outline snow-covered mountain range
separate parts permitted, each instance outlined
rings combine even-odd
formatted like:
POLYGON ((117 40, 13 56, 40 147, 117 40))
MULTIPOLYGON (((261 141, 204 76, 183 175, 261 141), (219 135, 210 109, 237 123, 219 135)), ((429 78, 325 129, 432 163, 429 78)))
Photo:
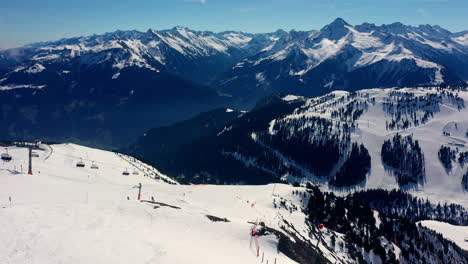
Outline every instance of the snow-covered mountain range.
POLYGON ((353 91, 366 88, 378 88, 448 83, 465 85, 468 78, 468 32, 452 33, 437 26, 408 26, 398 23, 379 26, 368 24, 353 26, 341 19, 337 19, 320 30, 287 32, 280 30, 272 33, 254 34, 232 31, 217 33, 178 27, 169 30, 125 31, 32 44, 18 48, 0 51, 0 100, 2 107, 0 130, 6 139, 45 139, 93 143, 110 147, 120 146, 151 128, 190 118, 200 112, 224 106, 248 110, 262 97, 277 93, 311 96, 322 95, 334 90, 353 91), (117 128, 125 117, 135 118, 133 125, 126 125, 125 131, 117 128), (47 128, 56 127, 59 123, 62 131, 47 128), (64 134, 71 135, 63 139, 64 134))
POLYGON ((231 99, 204 85, 214 79, 220 73, 232 66, 240 60, 260 50, 283 34, 282 30, 271 34, 256 35, 233 32, 216 33, 191 31, 185 28, 178 27, 170 30, 141 32, 133 31, 118 31, 101 35, 68 39, 51 42, 31 44, 24 47, 0 52, 0 99, 2 110, 0 129, 3 139, 42 139, 81 142, 88 144, 104 146, 108 148, 124 146, 150 128, 189 118, 200 112, 230 104, 231 99), (123 120, 128 120, 126 124, 122 126, 123 120))
MULTIPOLYGON (((129 67, 136 67, 148 69, 156 72, 167 71, 181 75, 188 79, 202 83, 207 83, 213 80, 217 75, 244 58, 254 54, 272 43, 282 35, 282 31, 269 34, 250 34, 239 32, 225 32, 219 33, 196 31, 181 27, 176 27, 172 29, 159 31, 150 29, 146 32, 132 31, 117 31, 100 35, 73 38, 27 45, 21 48, 3 51, 0 56, 0 65, 16 72, 38 73, 51 68, 55 71, 59 70, 68 74, 74 70, 73 66, 78 64, 81 68, 108 67, 113 72, 112 79, 118 79, 121 69, 129 67)), ((8 74, 3 82, 8 84, 8 74)))
POLYGON ((238 95, 263 94, 267 91, 307 95, 320 95, 332 90, 342 89, 350 91, 375 87, 412 86, 416 85, 450 83, 464 83, 468 78, 468 49, 466 32, 452 33, 438 26, 423 25, 416 27, 404 25, 400 23, 378 26, 369 23, 353 26, 339 18, 317 31, 300 32, 292 31, 255 55, 240 62, 229 71, 218 82, 221 91, 238 95))
POLYGON ((416 27, 396 23, 379 26, 367 23, 354 26, 339 18, 319 30, 287 32, 280 30, 273 33, 257 34, 230 31, 218 33, 203 31, 195 31, 180 26, 169 30, 125 31, 32 44, 0 52, 0 89, 47 87, 47 80, 42 83, 30 76, 43 72, 70 74, 84 68, 105 68, 112 74, 108 77, 118 80, 121 69, 133 67, 173 73, 193 81, 209 85, 225 93, 256 99, 269 93, 284 92, 302 95, 321 95, 331 90, 354 90, 377 87, 407 86, 445 83, 458 84, 468 80, 468 32, 452 33, 438 26, 424 25, 416 27), (26 73, 30 77, 26 80, 15 78, 15 73, 26 73))

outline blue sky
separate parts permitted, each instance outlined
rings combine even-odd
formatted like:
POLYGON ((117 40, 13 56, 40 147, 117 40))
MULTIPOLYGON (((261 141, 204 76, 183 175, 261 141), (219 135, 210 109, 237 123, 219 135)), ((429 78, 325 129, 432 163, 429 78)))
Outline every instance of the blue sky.
POLYGON ((96 34, 118 30, 127 30, 136 29, 145 32, 148 28, 165 29, 179 25, 198 30, 209 30, 213 31, 236 30, 251 32, 269 32, 281 28, 285 30, 303 30, 318 29, 332 21, 337 17, 342 17, 352 25, 367 22, 378 24, 397 22, 414 25, 425 24, 437 24, 454 32, 468 30, 468 0, 269 0, 124 0, 0 0, 0 49, 17 46, 33 42, 52 40, 68 37, 96 34))

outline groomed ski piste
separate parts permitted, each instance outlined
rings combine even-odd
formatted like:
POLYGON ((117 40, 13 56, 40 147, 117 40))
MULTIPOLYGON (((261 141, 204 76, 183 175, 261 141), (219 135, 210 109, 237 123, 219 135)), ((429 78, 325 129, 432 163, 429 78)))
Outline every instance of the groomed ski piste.
POLYGON ((458 246, 468 252, 468 226, 455 226, 448 223, 430 220, 426 220, 424 221, 420 221, 421 225, 433 230, 441 234, 444 238, 452 241, 458 245, 458 246))
MULTIPOLYGON (((336 194, 347 194, 351 191, 369 189, 399 189, 400 187, 391 171, 382 163, 381 151, 384 141, 390 139, 397 134, 404 136, 412 135, 414 139, 418 141, 424 155, 425 178, 422 184, 407 186, 403 188, 421 199, 428 199, 433 203, 456 203, 468 208, 468 193, 462 188, 462 176, 467 172, 467 165, 461 165, 454 159, 451 170, 445 169, 438 156, 439 149, 443 146, 448 146, 460 153, 468 151, 468 91, 439 90, 433 87, 367 89, 352 93, 344 91, 335 91, 323 96, 309 99, 290 95, 282 99, 287 101, 304 100, 305 104, 302 109, 298 109, 292 114, 281 119, 281 121, 314 116, 337 122, 343 121, 331 116, 333 112, 341 107, 351 105, 353 109, 357 109, 353 104, 368 104, 356 121, 357 127, 351 134, 351 141, 363 144, 368 150, 371 157, 371 164, 370 171, 363 186, 357 186, 350 188, 336 188, 325 183, 320 186, 323 191, 332 191, 336 194), (401 121, 396 124, 401 126, 404 120, 410 120, 410 126, 406 128, 398 127, 391 129, 386 128, 397 114, 401 114, 401 121), (422 97, 441 96, 440 100, 426 101, 422 97), (426 110, 432 112, 433 116, 422 122, 426 110), (463 103, 449 97, 449 93, 457 96, 463 103), (384 104, 390 105, 392 110, 386 112, 384 104), (418 125, 411 124, 412 120, 418 120, 418 125), (402 104, 398 105, 399 100, 402 104)), ((279 121, 273 119, 272 124, 279 121)), ((316 176, 313 181, 318 181, 316 176)))
MULTIPOLYGON (((296 263, 277 250, 278 238, 273 235, 255 237, 250 234, 256 223, 264 222, 266 226, 278 230, 288 222, 302 235, 306 236, 305 216, 301 210, 294 211, 283 208, 274 208, 273 200, 285 199, 286 204, 300 206, 308 201, 291 192, 304 189, 280 184, 257 186, 180 185, 161 174, 155 177, 157 170, 148 165, 127 156, 72 144, 42 146, 43 150, 36 150, 40 157, 32 157, 33 175, 27 175, 28 148, 8 148, 14 160, 0 163, 0 263, 163 263, 260 263, 264 258, 264 263, 279 264, 296 263), (137 200, 139 182, 142 186, 141 202, 137 200), (76 166, 80 160, 86 165, 83 169, 76 166), (100 169, 90 169, 93 162, 100 169), (126 170, 130 173, 127 177, 121 173, 126 170), (138 175, 132 173, 139 170, 138 175)), ((346 253, 339 256, 320 244, 323 254, 334 263, 338 257, 346 261, 346 253)), ((323 234, 326 241, 328 231, 323 234)), ((317 240, 310 241, 315 244, 317 240)))
MULTIPOLYGON (((434 203, 456 203, 468 208, 468 193, 463 190, 461 182, 467 166, 462 167, 458 162, 453 162, 453 169, 447 172, 438 158, 438 152, 441 146, 449 146, 462 152, 468 150, 466 133, 468 132, 468 91, 455 93, 465 102, 465 108, 457 109, 457 105, 444 98, 436 107, 430 106, 430 110, 434 111, 434 116, 427 123, 405 129, 386 130, 386 121, 390 121, 391 115, 385 113, 382 109, 382 104, 394 89, 371 89, 362 91, 363 95, 376 98, 376 104, 363 114, 358 121, 359 127, 356 132, 352 135, 357 142, 362 142, 371 156, 371 171, 365 188, 379 188, 390 189, 399 188, 393 176, 388 172, 382 162, 381 155, 382 143, 398 133, 403 136, 412 135, 419 143, 424 154, 426 178, 423 186, 413 186, 409 189, 410 193, 424 199, 428 199, 434 203), (450 136, 443 134, 447 131, 451 132, 450 136)), ((432 88, 405 88, 397 90, 402 93, 413 93, 415 97, 441 93, 432 88)), ((422 114, 415 109, 419 119, 422 114)))

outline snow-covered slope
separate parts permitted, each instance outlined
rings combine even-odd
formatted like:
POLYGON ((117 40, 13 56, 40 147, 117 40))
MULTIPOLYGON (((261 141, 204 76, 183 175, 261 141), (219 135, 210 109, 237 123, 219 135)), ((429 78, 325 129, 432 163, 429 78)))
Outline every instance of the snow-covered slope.
POLYGON ((447 223, 429 220, 424 221, 420 221, 421 225, 433 230, 441 234, 446 238, 454 242, 461 248, 468 251, 468 226, 455 226, 447 223))
MULTIPOLYGON (((150 152, 160 148, 158 141, 149 139, 135 144, 134 153, 160 165, 160 169, 177 178, 200 182, 204 179, 211 183, 267 183, 281 178, 293 182, 305 179, 321 185, 323 190, 330 190, 336 193, 378 188, 387 189, 402 189, 434 203, 455 203, 468 206, 468 194, 462 179, 467 172, 468 152, 468 110, 466 106, 468 91, 464 88, 417 87, 408 88, 367 89, 354 92, 336 91, 316 98, 308 98, 288 95, 282 98, 274 98, 253 110, 228 121, 219 120, 221 128, 187 144, 163 156, 154 155, 150 152), (444 154, 449 147, 451 154, 444 154), (445 156, 450 156, 447 162, 445 156)), ((173 134, 182 132, 174 129, 173 134)))
MULTIPOLYGON (((312 228, 306 216, 306 209, 310 195, 304 188, 281 184, 248 186, 180 185, 154 168, 129 156, 70 144, 55 145, 41 145, 42 150, 35 150, 40 157, 33 157, 33 176, 24 173, 27 162, 27 149, 13 147, 8 150, 13 157, 12 162, 0 162, 0 263, 171 263, 298 263, 290 258, 299 258, 301 263, 315 263, 317 256, 321 263, 354 263, 363 258, 369 263, 381 263, 381 258, 374 252, 355 246, 350 238, 325 227, 322 231, 312 228), (138 183, 142 184, 141 201, 137 201, 138 183), (80 160, 85 164, 84 168, 75 167, 80 160), (323 234, 319 244, 317 232, 323 234), (320 255, 314 255, 318 244, 320 255), (129 171, 129 176, 122 175, 122 171, 129 171), (97 165, 99 169, 92 169, 91 165, 97 165), (356 253, 363 257, 356 258, 356 253)), ((400 248, 381 236, 379 241, 386 248, 384 254, 400 258, 400 248)), ((451 255, 460 259, 455 251, 443 256, 444 260, 451 255)), ((374 212, 374 217, 378 219, 379 215, 374 212)))
MULTIPOLYGON (((424 198, 428 197, 435 202, 458 203, 468 207, 468 195, 461 184, 463 174, 467 171, 466 164, 458 162, 459 154, 468 151, 467 141, 468 123, 468 109, 464 106, 468 99, 468 91, 459 91, 439 90, 435 88, 404 88, 402 89, 374 89, 364 90, 353 93, 339 91, 320 97, 306 100, 304 106, 294 111, 294 113, 283 118, 272 122, 289 124, 302 118, 319 117, 332 121, 337 128, 346 123, 352 125, 351 116, 336 114, 342 110, 355 111, 363 110, 362 114, 357 114, 356 127, 350 134, 351 141, 361 143, 369 152, 371 159, 370 171, 363 184, 367 188, 382 188, 386 189, 399 188, 399 185, 391 169, 382 163, 382 146, 385 140, 392 139, 397 133, 404 136, 410 135, 418 141, 424 155, 425 179, 417 184, 405 187, 411 192, 424 198), (453 161, 451 170, 446 170, 437 154, 442 146, 448 146, 457 151, 456 157, 453 161)), ((291 132, 306 129, 311 124, 305 123, 305 125, 293 128, 291 132)), ((276 133, 272 129, 269 133, 276 133)), ((319 131, 312 134, 320 134, 319 131)), ((331 174, 337 172, 332 170, 331 174)), ((325 137, 329 137, 328 132, 325 137)))
MULTIPOLYGON (((197 263, 259 263, 253 248, 250 233, 252 226, 249 222, 262 221, 275 228, 285 218, 301 227, 304 223, 304 214, 297 212, 290 214, 288 210, 278 211, 272 207, 273 194, 289 198, 295 203, 300 204, 299 200, 291 194, 292 188, 286 185, 270 185, 261 187, 185 185, 169 184, 159 179, 154 179, 155 175, 173 182, 153 168, 127 156, 71 144, 44 146, 45 151, 37 151, 41 157, 33 159, 33 176, 23 173, 27 163, 27 149, 9 148, 14 160, 0 165, 0 263, 9 263, 197 263), (137 201, 138 183, 142 183, 142 200, 151 201, 153 197, 158 204, 137 201), (231 222, 215 222, 208 219, 207 215, 226 218, 231 222), (86 168, 77 168, 75 164, 82 159, 86 168), (121 175, 124 170, 130 171, 129 177, 121 175), (100 169, 90 169, 93 161, 100 169), (140 175, 133 175, 134 170, 140 175)), ((295 263, 276 250, 277 239, 273 235, 259 238, 261 254, 272 263, 276 257, 278 263, 295 263)))

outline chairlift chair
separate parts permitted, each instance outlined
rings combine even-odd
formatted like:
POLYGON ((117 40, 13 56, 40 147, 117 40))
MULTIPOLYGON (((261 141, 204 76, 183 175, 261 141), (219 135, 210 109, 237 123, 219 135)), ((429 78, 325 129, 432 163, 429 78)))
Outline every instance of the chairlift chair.
POLYGON ((96 165, 93 161, 92 164, 90 168, 93 169, 99 169, 98 165, 96 165))
POLYGON ((6 148, 5 147, 6 153, 2 153, 1 155, 1 159, 6 162, 8 162, 12 160, 12 156, 8 153, 8 149, 6 148))
POLYGON ((81 158, 80 161, 76 163, 76 167, 84 168, 85 166, 85 165, 82 160, 81 158))
POLYGON ((31 156, 34 157, 39 157, 39 154, 37 152, 33 151, 32 150, 31 156))
POLYGON ((130 175, 128 171, 127 172, 127 168, 125 171, 123 171, 122 175, 126 176, 130 175))
POLYGON ((138 171, 134 170, 132 174, 135 175, 139 175, 138 171))

